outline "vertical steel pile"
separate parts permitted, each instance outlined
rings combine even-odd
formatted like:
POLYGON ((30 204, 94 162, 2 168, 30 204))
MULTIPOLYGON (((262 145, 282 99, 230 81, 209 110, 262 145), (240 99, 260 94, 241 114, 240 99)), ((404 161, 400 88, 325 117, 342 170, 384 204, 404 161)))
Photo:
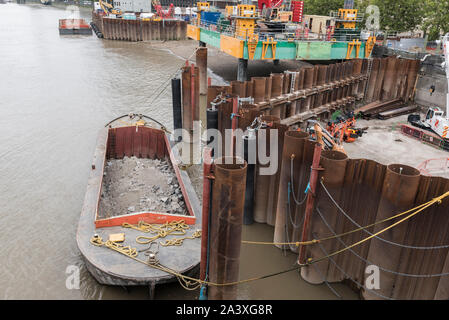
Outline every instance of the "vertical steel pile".
MULTIPOLYGON (((339 203, 342 196, 342 191, 344 184, 345 173, 348 157, 343 153, 335 151, 324 151, 321 156, 320 165, 323 169, 322 173, 320 174, 319 181, 323 181, 333 198, 339 203)), ((320 213, 330 226, 339 233, 337 226, 341 223, 337 218, 337 208, 322 188, 318 188, 315 203, 315 212, 311 219, 309 239, 321 239, 332 235, 332 233, 320 217, 320 213)), ((329 274, 330 260, 324 260, 310 267, 302 268, 301 273, 302 277, 308 282, 317 284, 323 282, 323 274, 329 282, 341 281, 344 279, 338 274, 329 274)), ((307 247, 307 258, 317 259, 324 255, 320 247, 321 245, 328 253, 333 252, 338 245, 335 241, 333 242, 328 241, 316 246, 307 247)))
MULTIPOLYGON (((258 162, 256 168, 256 184, 254 200, 254 221, 261 223, 267 223, 267 201, 268 197, 270 180, 270 176, 261 174, 261 169, 266 168, 270 165, 269 164, 260 162, 261 159, 258 157, 258 162)), ((262 121, 265 121, 272 124, 272 126, 260 129, 257 133, 258 146, 259 153, 261 152, 268 157, 270 157, 272 148, 270 144, 270 131, 280 125, 280 119, 277 117, 265 115, 261 117, 262 121), (264 136, 264 139, 260 138, 264 136)))
POLYGON ((365 100, 366 103, 377 101, 384 101, 399 98, 406 102, 413 98, 412 96, 418 73, 420 66, 420 60, 412 60, 393 57, 388 57, 386 58, 374 58, 372 62, 372 68, 371 73, 367 82, 367 86, 365 100))
POLYGON ((199 72, 198 68, 193 65, 182 68, 181 82, 182 90, 183 130, 184 128, 182 137, 183 141, 183 147, 182 158, 184 163, 198 163, 198 157, 200 157, 200 132, 196 135, 194 134, 194 130, 199 130, 194 125, 198 122, 199 116, 199 72))
MULTIPOLYGON (((281 95, 283 91, 283 74, 271 74, 271 98, 277 97, 281 95)), ((278 104, 277 106, 273 106, 270 115, 277 117, 281 118, 282 120, 281 113, 281 108, 278 104)))
POLYGON ((206 130, 207 120, 206 114, 207 104, 208 85, 207 80, 207 55, 208 51, 206 47, 198 47, 196 51, 196 64, 198 68, 199 73, 199 106, 198 104, 199 120, 201 121, 202 131, 203 132, 205 128, 206 130))
MULTIPOLYGON (((431 207, 425 212, 362 244, 329 259, 302 270, 303 279, 313 283, 320 283, 324 281, 335 282, 350 278, 357 284, 353 287, 362 290, 364 299, 447 299, 449 295, 449 282, 446 276, 437 275, 449 272, 448 258, 449 228, 449 219, 446 213, 449 207, 449 201, 445 200, 442 204, 431 207), (369 265, 374 265, 380 267, 380 288, 376 290, 363 289, 368 275, 365 268, 369 265), (432 249, 435 245, 441 248, 432 249)), ((368 225, 422 204, 449 190, 449 183, 448 179, 420 176, 416 169, 402 165, 385 166, 370 160, 347 160, 343 184, 339 194, 333 192, 329 181, 325 178, 323 183, 344 212, 324 211, 321 195, 325 193, 323 188, 317 192, 317 210, 311 226, 316 238, 332 236, 353 230, 360 226, 368 225), (322 231, 321 235, 316 232, 317 228, 322 231), (346 213, 353 221, 348 220, 346 213)), ((315 247, 307 247, 307 257, 318 258, 337 251, 366 238, 371 234, 384 228, 397 220, 368 228, 365 232, 352 233, 330 243, 324 242, 315 247)), ((334 171, 339 166, 332 166, 334 171)), ((338 169, 335 175, 340 176, 338 169)))
MULTIPOLYGON (((449 226, 447 216, 449 209, 448 201, 446 200, 439 205, 429 208, 426 212, 415 217, 409 220, 403 243, 410 246, 419 247, 428 247, 449 244, 449 226)), ((419 250, 407 248, 401 248, 399 265, 394 269, 403 274, 428 274, 426 275, 445 273, 449 273, 449 266, 447 262, 449 258, 448 252, 449 248, 444 248, 429 250, 419 250)), ((409 277, 397 275, 395 279, 392 295, 393 299, 443 299, 447 300, 449 297, 449 276, 425 278, 409 277)), ((433 198, 442 194, 449 190, 449 183, 446 178, 422 176, 415 201, 415 206, 429 201, 433 198)))
POLYGON ((231 93, 240 97, 240 98, 244 98, 248 96, 246 92, 245 83, 246 82, 238 81, 231 81, 231 93))
MULTIPOLYGON (((339 205, 345 212, 349 213, 354 222, 361 226, 366 226, 375 222, 382 190, 386 167, 372 160, 358 159, 354 160, 350 159, 347 164, 343 192, 339 205)), ((356 254, 366 260, 369 249, 369 241, 351 249, 354 253, 347 251, 334 257, 334 261, 353 279, 362 284, 365 276, 365 264, 356 254)), ((344 245, 348 246, 365 238, 370 235, 364 232, 356 232, 341 238, 342 242, 337 241, 341 248, 344 245)), ((358 226, 342 215, 344 214, 337 210, 337 219, 343 223, 343 232, 354 230, 358 226)), ((330 268, 331 272, 340 272, 337 268, 335 264, 332 263, 330 268)), ((368 232, 373 232, 373 227, 367 229, 368 232)))
MULTIPOLYGON (((243 221, 243 214, 245 195, 245 187, 247 164, 242 159, 234 158, 227 159, 231 164, 226 163, 226 158, 220 158, 214 161, 214 180, 211 203, 210 246, 210 257, 209 278, 211 282, 220 283, 226 283, 238 281, 242 225, 243 221)), ((237 286, 210 286, 208 294, 209 299, 214 300, 236 299, 237 293, 237 286)))
MULTIPOLYGON (((305 174, 301 174, 303 167, 304 152, 306 142, 309 138, 309 134, 305 132, 295 131, 286 131, 284 139, 284 144, 282 154, 282 163, 279 163, 280 173, 279 188, 279 195, 277 200, 274 239, 274 242, 290 242, 291 236, 295 230, 302 227, 302 225, 295 227, 298 222, 298 218, 296 217, 297 205, 295 201, 296 197, 304 198, 304 195, 298 195, 302 192, 297 192, 300 185, 304 184, 301 181, 305 174), (292 187, 295 192, 293 197, 291 193, 292 187)), ((278 246, 282 248, 285 246, 278 246)))
MULTIPOLYGON (((282 161, 282 153, 283 151, 285 134, 288 130, 288 126, 277 123, 273 123, 272 129, 277 130, 278 138, 274 145, 270 141, 270 153, 272 156, 274 151, 277 156, 276 163, 277 163, 276 172, 271 175, 269 175, 265 178, 269 178, 268 183, 268 193, 266 199, 266 212, 267 224, 275 227, 276 219, 276 213, 279 193, 280 171, 279 169, 281 165, 282 161)), ((271 139, 268 135, 266 139, 271 139)))
MULTIPOLYGON (((401 212, 408 210, 413 207, 420 182, 420 175, 419 171, 411 167, 399 165, 389 165, 386 172, 382 190, 382 194, 379 205, 376 220, 379 221, 401 212)), ((375 238, 371 240, 368 256, 368 260, 374 265, 382 267, 391 270, 397 270, 401 260, 401 248, 382 241, 375 238)), ((396 275, 391 273, 380 271, 380 288, 375 292, 387 297, 392 297, 395 285, 396 275)), ((381 237, 386 240, 403 244, 406 236, 408 221, 397 226, 392 230, 382 234, 381 237)), ((379 296, 370 291, 364 291, 363 296, 367 299, 379 299, 379 296)), ((376 225, 373 231, 377 232, 386 226, 376 225)))
POLYGON ((177 78, 173 78, 171 81, 172 93, 172 98, 173 120, 173 128, 175 136, 175 141, 179 141, 182 137, 182 135, 178 133, 181 128, 182 130, 182 114, 181 91, 181 79, 177 78))

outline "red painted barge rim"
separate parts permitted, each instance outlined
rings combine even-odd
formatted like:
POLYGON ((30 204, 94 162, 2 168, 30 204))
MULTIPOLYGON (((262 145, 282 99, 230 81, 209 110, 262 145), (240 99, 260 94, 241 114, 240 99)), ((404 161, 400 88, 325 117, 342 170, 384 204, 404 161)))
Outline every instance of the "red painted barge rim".
MULTIPOLYGON (((137 224, 141 221, 152 224, 162 224, 169 222, 182 220, 189 225, 195 225, 196 221, 196 217, 189 199, 184 183, 180 174, 180 170, 176 163, 176 159, 171 147, 167 134, 163 130, 151 128, 164 134, 164 139, 171 163, 176 175, 186 206, 189 215, 183 215, 155 212, 140 212, 116 216, 105 219, 98 219, 98 211, 101 198, 101 188, 103 180, 104 166, 106 162, 107 153, 105 152, 103 163, 100 188, 97 197, 97 202, 95 214, 95 224, 96 228, 110 227, 115 226, 120 226, 124 223, 137 224)), ((109 135, 107 135, 107 140, 109 139, 109 135)), ((108 145, 108 141, 106 141, 106 146, 108 145)), ((127 126, 131 127, 135 128, 135 126, 127 126)), ((123 129, 127 127, 119 127, 123 129)))

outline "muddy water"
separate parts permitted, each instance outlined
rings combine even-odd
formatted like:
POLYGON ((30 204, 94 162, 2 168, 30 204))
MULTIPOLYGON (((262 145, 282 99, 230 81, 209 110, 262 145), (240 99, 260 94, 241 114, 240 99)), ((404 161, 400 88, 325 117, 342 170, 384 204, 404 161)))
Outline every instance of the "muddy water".
MULTIPOLYGON (((159 86, 184 62, 164 51, 153 49, 150 44, 124 42, 104 41, 92 36, 58 36, 58 18, 67 17, 63 9, 37 5, 2 4, 0 8, 0 221, 1 264, 0 283, 0 299, 148 299, 147 288, 126 289, 99 285, 85 269, 75 241, 75 235, 98 130, 113 117, 135 111, 144 112, 171 126, 170 91, 150 106, 159 86), (69 290, 66 286, 66 268, 72 265, 80 267, 80 288, 69 290)), ((240 287, 239 298, 256 299, 336 299, 326 286, 313 286, 302 282, 296 272, 240 287)), ((242 247, 241 279, 289 268, 295 260, 295 256, 270 247, 242 247)), ((156 295, 156 299, 196 299, 198 292, 186 292, 175 283, 159 288, 156 295)), ((268 241, 272 239, 272 227, 257 224, 244 229, 244 238, 268 241)), ((334 285, 340 294, 347 298, 357 297, 344 285, 334 285)), ((89 19, 90 11, 82 11, 82 16, 89 19)))

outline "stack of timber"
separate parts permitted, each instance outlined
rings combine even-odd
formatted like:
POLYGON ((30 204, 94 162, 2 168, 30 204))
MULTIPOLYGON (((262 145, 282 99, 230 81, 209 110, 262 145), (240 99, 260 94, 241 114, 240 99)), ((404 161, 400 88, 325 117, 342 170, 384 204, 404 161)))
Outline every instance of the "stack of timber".
POLYGON ((108 18, 94 12, 92 14, 92 21, 96 26, 105 39, 129 41, 141 41, 164 40, 186 40, 186 34, 187 22, 182 20, 168 19, 157 21, 128 20, 124 19, 108 18))
POLYGON ((409 113, 416 111, 416 106, 408 105, 413 99, 414 88, 417 80, 418 73, 420 66, 420 60, 415 60, 403 59, 395 57, 389 57, 385 58, 375 58, 372 62, 372 70, 368 81, 368 85, 364 101, 369 103, 357 110, 363 118, 368 119, 374 118, 385 119, 409 113))

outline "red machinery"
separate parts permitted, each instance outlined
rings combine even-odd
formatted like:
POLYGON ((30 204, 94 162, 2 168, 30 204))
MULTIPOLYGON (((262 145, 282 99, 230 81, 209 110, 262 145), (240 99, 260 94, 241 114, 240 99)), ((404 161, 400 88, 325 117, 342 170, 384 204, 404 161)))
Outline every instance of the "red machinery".
POLYGON ((174 7, 173 3, 171 3, 168 10, 163 10, 161 5, 160 5, 159 1, 153 1, 153 7, 155 8, 157 16, 162 19, 168 19, 173 18, 174 11, 174 7))
POLYGON ((339 117, 336 121, 332 121, 328 123, 326 130, 341 144, 343 141, 349 143, 354 142, 357 138, 362 136, 366 132, 367 128, 355 128, 356 121, 354 116, 351 115, 346 117, 339 117))
POLYGON ((269 8, 278 7, 282 5, 283 0, 258 0, 258 8, 261 12, 264 8, 269 8))

